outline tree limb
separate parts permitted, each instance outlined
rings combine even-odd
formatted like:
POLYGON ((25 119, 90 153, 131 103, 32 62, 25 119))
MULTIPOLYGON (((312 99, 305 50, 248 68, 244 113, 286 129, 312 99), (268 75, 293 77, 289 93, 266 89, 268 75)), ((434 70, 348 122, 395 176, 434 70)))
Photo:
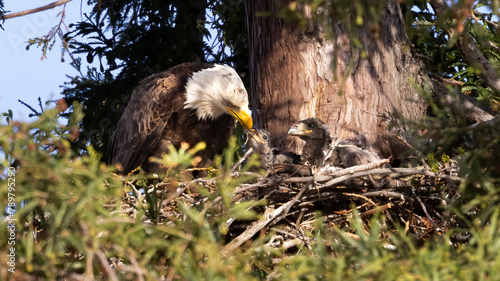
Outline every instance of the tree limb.
POLYGON ((4 15, 4 19, 9 19, 17 17, 25 16, 26 15, 35 13, 51 9, 65 4, 73 0, 60 0, 55 2, 54 2, 41 7, 36 8, 10 14, 4 15))
POLYGON ((437 80, 442 83, 452 85, 463 86, 465 82, 459 81, 452 79, 445 78, 429 71, 427 71, 427 75, 432 78, 437 80))
POLYGON ((323 171, 320 175, 307 177, 293 177, 287 178, 279 182, 286 183, 306 183, 312 180, 319 182, 325 182, 330 180, 334 178, 362 171, 372 170, 381 166, 384 164, 389 162, 389 158, 380 160, 365 164, 354 166, 347 168, 339 170, 328 172, 327 170, 323 171))
POLYGON ((498 74, 486 57, 483 55, 469 34, 464 34, 458 39, 458 44, 464 56, 464 59, 470 64, 480 69, 483 77, 488 85, 492 88, 495 92, 500 93, 500 78, 498 74))
POLYGON ((488 43, 489 47, 497 52, 500 52, 500 47, 499 47, 493 42, 489 40, 488 39, 488 43))
POLYGON ((407 168, 381 168, 373 170, 357 172, 355 173, 342 176, 332 179, 324 183, 323 187, 330 187, 345 181, 356 178, 371 175, 380 174, 380 175, 384 174, 388 174, 394 177, 401 177, 413 175, 421 175, 455 181, 463 181, 463 179, 459 177, 442 174, 434 173, 434 172, 417 169, 407 168))
MULTIPOLYGON (((443 83, 447 83, 446 81, 442 81, 439 79, 430 79, 430 80, 434 94, 437 96, 438 103, 444 103, 448 106, 455 108, 463 112, 468 121, 476 123, 484 122, 493 119, 494 116, 479 107, 474 104, 472 97, 464 95, 459 95, 459 102, 457 102, 457 98, 450 94, 449 91, 443 83)), ((431 78, 436 78, 431 75, 428 76, 431 78)))
MULTIPOLYGON (((465 32, 458 35, 458 46, 461 51, 463 55, 464 60, 470 65, 476 67, 481 70, 482 76, 487 84, 495 91, 500 94, 500 78, 498 74, 486 57, 482 54, 478 47, 469 33, 465 32)), ((450 12, 450 8, 447 3, 443 0, 430 0, 430 3, 435 12, 438 17, 441 17, 450 12)), ((450 29, 447 29, 447 33, 452 36, 454 32, 450 29)))

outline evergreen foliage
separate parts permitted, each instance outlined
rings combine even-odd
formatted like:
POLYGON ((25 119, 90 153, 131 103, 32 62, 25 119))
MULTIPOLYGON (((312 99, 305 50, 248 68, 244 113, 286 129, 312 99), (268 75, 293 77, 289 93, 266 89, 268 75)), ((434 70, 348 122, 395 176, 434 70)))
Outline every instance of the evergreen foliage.
POLYGON ((82 122, 82 133, 76 145, 83 150, 87 144, 92 144, 98 151, 103 151, 134 88, 140 80, 150 75, 187 61, 204 61, 209 48, 202 39, 209 34, 204 25, 207 1, 169 1, 152 0, 148 1, 88 1, 94 8, 91 14, 86 16, 86 20, 71 26, 74 29, 65 36, 74 55, 82 55, 73 62, 73 65, 81 74, 72 78, 63 93, 67 102, 77 101, 83 104, 85 116, 82 122), (82 69, 81 56, 88 62, 99 61, 99 68, 82 69), (91 39, 88 43, 78 42, 78 38, 91 39))
POLYGON ((0 24, 0 28, 3 29, 3 26, 2 26, 4 19, 5 12, 4 7, 3 0, 0 0, 0 19, 2 23, 0 24))
MULTIPOLYGON (((239 145, 234 138, 224 155, 216 159, 209 178, 190 181, 185 170, 195 161, 194 152, 204 147, 182 147, 157 160, 172 167, 164 179, 139 173, 126 176, 118 176, 112 168, 101 163, 102 153, 134 87, 142 78, 185 61, 211 61, 234 64, 241 72, 247 72, 244 10, 241 0, 205 1, 158 0, 128 1, 88 0, 95 8, 63 38, 76 57, 72 63, 81 72, 66 85, 65 99, 71 106, 71 113, 63 113, 65 106, 47 110, 31 123, 14 121, 12 111, 4 113, 0 128, 0 209, 4 211, 0 221, 0 277, 16 280, 94 279, 101 280, 236 280, 495 280, 500 279, 500 207, 500 133, 498 119, 471 127, 460 108, 443 106, 428 88, 420 89, 428 101, 430 115, 421 123, 408 123, 426 134, 415 147, 430 171, 442 173, 454 163, 458 163, 461 182, 437 182, 434 187, 447 196, 432 199, 443 203, 439 210, 451 228, 437 229, 426 239, 420 239, 404 225, 388 225, 387 213, 378 213, 370 218, 362 217, 353 205, 345 216, 347 224, 326 225, 320 212, 307 226, 295 226, 302 236, 292 248, 274 241, 281 229, 270 227, 228 252, 228 243, 235 240, 228 228, 236 221, 250 224, 267 216, 262 213, 266 200, 246 200, 237 190, 257 177, 259 160, 252 156, 236 176, 231 173, 239 145), (88 62, 99 61, 99 68, 82 69, 82 57, 88 62), (12 248, 15 247, 15 273, 9 272, 12 248), (207 25, 217 31, 213 43, 207 43, 210 36, 207 25), (67 124, 61 125, 60 115, 67 117, 67 124), (15 228, 6 227, 13 217, 15 228), (82 37, 92 40, 86 43, 77 41, 82 37), (467 237, 456 243, 456 235, 467 237)), ((457 43, 462 35, 469 35, 498 73, 500 62, 498 18, 500 11, 498 1, 454 2, 453 10, 437 16, 426 1, 409 0, 401 3, 414 53, 423 58, 430 76, 443 82, 452 95, 468 95, 490 107, 490 113, 498 109, 499 95, 483 77, 479 67, 466 60, 457 43)), ((307 3, 320 12, 327 6, 345 23, 347 35, 355 39, 367 24, 375 34, 384 0, 374 6, 369 1, 359 0, 349 1, 295 1, 278 16, 303 24, 296 5, 307 3)), ((419 177, 413 176, 411 191, 418 191, 419 177)), ((351 40, 353 48, 363 49, 362 41, 351 40)))
POLYGON ((410 39, 415 50, 425 63, 429 75, 434 78, 438 77, 446 79, 444 82, 462 94, 471 96, 476 98, 484 104, 496 111, 499 109, 500 94, 491 89, 481 76, 481 70, 475 65, 471 64, 464 59, 464 55, 458 46, 457 40, 461 36, 470 35, 482 53, 496 69, 500 70, 500 31, 498 25, 498 18, 500 14, 498 1, 478 1, 472 5, 465 1, 458 1, 452 4, 451 9, 445 13, 437 15, 431 6, 425 1, 410 1, 405 13, 410 39), (497 18, 496 22, 491 20, 497 18))
MULTIPOLYGON (((0 239, 0 263, 8 265, 10 248, 15 247, 15 273, 8 272, 9 265, 1 267, 1 277, 18 280, 44 280, 90 278, 98 280, 157 280, 163 278, 183 280, 343 280, 497 280, 500 273, 499 232, 498 182, 474 181, 478 177, 487 179, 482 170, 469 169, 467 173, 471 180, 460 190, 468 213, 457 211, 465 217, 471 217, 471 207, 489 212, 477 214, 463 226, 467 228, 452 230, 443 235, 434 235, 421 244, 402 228, 397 231, 389 229, 382 215, 375 215, 370 220, 362 219, 355 210, 348 218, 351 224, 342 228, 326 228, 319 214, 312 228, 303 228, 306 239, 291 256, 290 249, 269 246, 275 231, 260 235, 253 241, 228 253, 224 251, 227 244, 227 225, 230 220, 252 220, 257 218, 257 211, 264 202, 253 201, 233 202, 236 185, 252 180, 243 173, 258 164, 258 160, 253 157, 237 179, 229 176, 236 143, 234 139, 223 157, 218 159, 221 168, 213 175, 217 181, 212 190, 199 190, 207 198, 198 205, 177 198, 172 210, 163 209, 161 215, 153 214, 151 205, 159 206, 163 200, 151 198, 162 184, 154 181, 151 189, 141 192, 139 188, 148 186, 140 174, 132 178, 118 176, 100 162, 100 154, 88 146, 86 155, 74 155, 69 142, 75 138, 73 129, 82 117, 82 107, 74 103, 69 125, 60 125, 57 120, 59 109, 47 110, 31 124, 9 120, 9 124, 0 126, 0 149, 5 156, 0 165, 2 171, 15 167, 15 189, 8 191, 8 180, 2 180, 0 188, 0 208, 10 214, 8 197, 14 196, 17 207, 14 245, 8 244, 9 239, 0 239), (471 239, 465 244, 451 244, 451 235, 466 230, 471 239), (474 183, 474 191, 466 186, 474 183)), ((182 169, 190 164, 195 150, 181 149, 166 156, 165 160, 179 163, 174 169, 182 169)), ((0 228, 0 237, 10 237, 9 228, 5 227, 11 218, 5 215, 0 228)), ((481 165, 481 159, 472 157, 467 160, 472 166, 481 165)), ((172 170, 172 180, 176 180, 180 174, 172 170)), ((12 176, 3 171, 2 179, 12 176)))

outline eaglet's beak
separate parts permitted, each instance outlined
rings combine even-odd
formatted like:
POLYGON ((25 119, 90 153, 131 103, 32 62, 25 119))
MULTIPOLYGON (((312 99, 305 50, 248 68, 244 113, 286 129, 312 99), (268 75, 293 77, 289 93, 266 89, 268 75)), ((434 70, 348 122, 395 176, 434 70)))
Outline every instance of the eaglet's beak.
POLYGON ((312 132, 312 130, 309 130, 307 129, 305 124, 303 123, 299 123, 297 126, 296 124, 291 126, 288 131, 288 135, 295 136, 300 136, 308 134, 312 132))
POLYGON ((262 144, 265 144, 264 140, 261 137, 255 129, 251 129, 249 130, 248 131, 248 135, 258 142, 262 144))

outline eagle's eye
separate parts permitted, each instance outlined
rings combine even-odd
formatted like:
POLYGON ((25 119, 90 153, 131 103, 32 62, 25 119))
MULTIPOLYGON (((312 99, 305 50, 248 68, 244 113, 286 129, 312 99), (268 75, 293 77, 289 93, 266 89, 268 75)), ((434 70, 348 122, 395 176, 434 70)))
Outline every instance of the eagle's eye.
POLYGON ((269 139, 268 138, 265 134, 262 138, 265 140, 269 139))
POLYGON ((308 127, 310 128, 314 128, 315 126, 315 124, 313 123, 308 123, 308 127))

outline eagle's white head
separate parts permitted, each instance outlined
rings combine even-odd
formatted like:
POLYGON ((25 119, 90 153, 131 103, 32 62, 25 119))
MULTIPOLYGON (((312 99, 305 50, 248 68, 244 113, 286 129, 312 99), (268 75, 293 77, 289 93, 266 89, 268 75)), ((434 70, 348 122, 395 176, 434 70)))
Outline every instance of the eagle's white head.
POLYGON ((195 109, 198 120, 214 119, 224 114, 231 114, 247 129, 252 129, 253 123, 248 105, 248 96, 243 83, 240 77, 232 67, 224 65, 214 65, 214 67, 206 68, 194 73, 188 80, 186 86, 186 100, 184 104, 184 108, 189 109, 195 109))

